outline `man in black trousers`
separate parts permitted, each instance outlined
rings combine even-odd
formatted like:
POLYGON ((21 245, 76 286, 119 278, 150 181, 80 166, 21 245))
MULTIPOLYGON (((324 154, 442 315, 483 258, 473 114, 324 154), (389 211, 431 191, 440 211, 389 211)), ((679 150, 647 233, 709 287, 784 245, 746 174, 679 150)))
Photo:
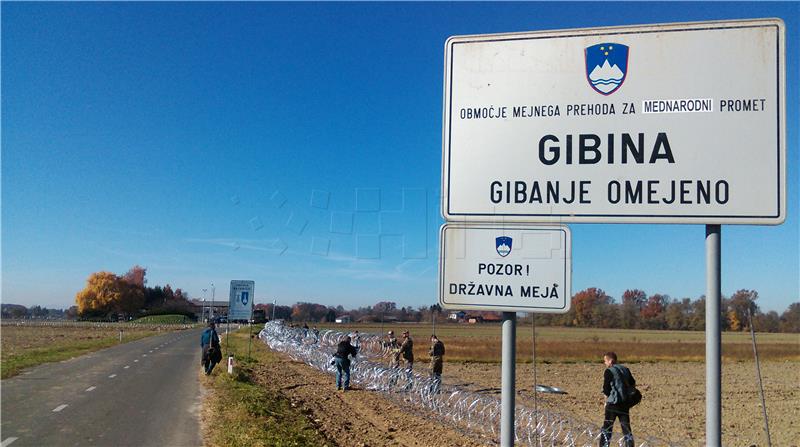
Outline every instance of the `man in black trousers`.
POLYGON ((606 368, 604 372, 603 392, 606 397, 605 402, 604 421, 599 442, 600 447, 608 447, 611 439, 614 420, 618 417, 622 431, 625 447, 635 447, 630 422, 630 407, 625 401, 625 387, 635 387, 635 380, 627 367, 617 363, 617 355, 613 352, 606 352, 603 358, 606 368))

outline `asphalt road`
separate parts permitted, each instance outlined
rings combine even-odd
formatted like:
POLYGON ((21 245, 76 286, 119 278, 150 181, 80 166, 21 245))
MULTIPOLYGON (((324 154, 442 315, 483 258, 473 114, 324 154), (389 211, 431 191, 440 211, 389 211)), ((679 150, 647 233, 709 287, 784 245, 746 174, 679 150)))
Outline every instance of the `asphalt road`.
POLYGON ((165 334, 120 345, 66 361, 38 366, 0 383, 2 398, 2 414, 0 447, 39 446, 141 446, 176 447, 201 445, 199 414, 201 406, 199 329, 165 334))

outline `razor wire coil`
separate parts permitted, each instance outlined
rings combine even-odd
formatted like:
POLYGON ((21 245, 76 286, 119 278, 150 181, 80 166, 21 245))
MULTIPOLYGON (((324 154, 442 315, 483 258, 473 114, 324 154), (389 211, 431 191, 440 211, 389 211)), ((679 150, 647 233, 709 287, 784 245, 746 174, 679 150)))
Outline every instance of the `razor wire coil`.
MULTIPOLYGON (((455 385, 447 385, 419 372, 400 365, 395 367, 387 365, 387 359, 391 354, 389 346, 383 342, 381 335, 362 333, 359 337, 358 355, 350 364, 350 382, 367 390, 379 392, 393 400, 418 408, 426 409, 439 420, 449 423, 465 433, 481 435, 490 443, 495 441, 500 429, 501 401, 497 397, 483 395, 455 385)), ((535 410, 517 404, 515 414, 515 440, 517 444, 535 447, 590 447, 598 444, 603 434, 600 427, 565 414, 539 408, 535 410)), ((329 374, 336 374, 336 369, 332 363, 333 352, 340 341, 349 334, 333 330, 323 330, 317 335, 307 330, 289 327, 281 323, 273 321, 265 324, 258 336, 270 349, 287 354, 291 359, 306 364, 329 374)), ((648 437, 638 442, 637 447, 654 447, 675 445, 653 437, 648 437)), ((626 446, 624 437, 619 437, 613 445, 626 446)))

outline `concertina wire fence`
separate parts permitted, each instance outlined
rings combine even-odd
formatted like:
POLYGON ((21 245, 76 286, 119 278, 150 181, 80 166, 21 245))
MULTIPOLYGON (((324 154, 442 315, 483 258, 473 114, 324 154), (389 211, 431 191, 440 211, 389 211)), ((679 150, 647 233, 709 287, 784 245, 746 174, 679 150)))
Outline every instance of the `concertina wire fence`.
MULTIPOLYGON (((414 371, 409 374, 402 365, 398 368, 391 368, 387 362, 391 352, 381 335, 362 333, 359 337, 360 344, 357 357, 351 362, 351 383, 368 390, 382 393, 386 397, 406 405, 429 410, 431 415, 441 421, 447 422, 465 434, 482 436, 488 443, 495 443, 499 437, 501 409, 501 401, 498 397, 483 395, 454 385, 438 384, 438 391, 430 375, 414 371)), ((601 431, 599 426, 562 414, 548 410, 527 408, 517 403, 515 417, 515 433, 516 443, 533 447, 557 446, 588 447, 598 445, 601 431)), ((336 374, 336 369, 330 362, 337 345, 348 333, 331 330, 320 331, 318 336, 310 330, 289 327, 279 322, 267 322, 258 337, 272 349, 289 355, 293 360, 302 362, 330 374, 336 374)), ((646 437, 643 442, 637 435, 637 447, 657 447, 675 445, 653 437, 646 437)), ((617 428, 611 444, 626 445, 617 428)))

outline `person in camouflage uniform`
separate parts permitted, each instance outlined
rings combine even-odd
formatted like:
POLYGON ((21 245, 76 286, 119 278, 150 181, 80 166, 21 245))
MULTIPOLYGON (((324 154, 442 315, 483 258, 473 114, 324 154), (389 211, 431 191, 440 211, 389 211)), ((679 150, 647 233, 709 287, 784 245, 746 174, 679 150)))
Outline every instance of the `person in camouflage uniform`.
POLYGON ((441 378, 443 370, 443 357, 445 353, 445 348, 443 343, 438 339, 436 335, 431 335, 431 347, 429 352, 431 359, 430 365, 432 381, 431 390, 432 393, 439 393, 441 386, 441 378))
POLYGON ((407 390, 413 388, 413 365, 414 361, 413 346, 413 341, 408 330, 403 333, 403 341, 400 347, 400 353, 405 365, 405 371, 407 382, 405 389, 407 390))
POLYGON ((396 337, 394 336, 394 332, 390 330, 387 335, 387 341, 385 342, 385 346, 388 350, 389 356, 389 367, 394 369, 399 367, 400 357, 401 352, 400 349, 400 344, 396 337))

